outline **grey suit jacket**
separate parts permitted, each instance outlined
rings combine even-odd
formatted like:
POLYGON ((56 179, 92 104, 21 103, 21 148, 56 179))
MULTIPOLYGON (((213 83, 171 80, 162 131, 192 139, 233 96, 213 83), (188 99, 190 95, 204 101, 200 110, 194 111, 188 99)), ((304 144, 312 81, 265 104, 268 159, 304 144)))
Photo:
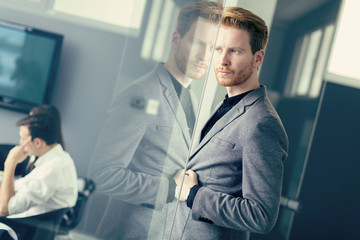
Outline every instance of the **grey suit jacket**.
POLYGON ((193 170, 198 174, 199 184, 202 186, 197 193, 194 200, 192 209, 188 208, 185 202, 180 202, 172 235, 172 239, 222 239, 244 239, 248 237, 246 232, 266 233, 272 228, 276 221, 279 208, 279 204, 282 185, 283 167, 283 161, 287 157, 288 147, 288 138, 278 115, 266 95, 266 88, 262 86, 247 95, 215 124, 205 137, 192 151, 188 168, 193 170))
POLYGON ((97 191, 110 197, 109 201, 97 234, 102 239, 159 239, 162 235, 164 219, 168 210, 167 200, 169 188, 169 179, 180 169, 185 167, 190 141, 190 136, 185 116, 169 74, 162 64, 158 64, 152 72, 133 82, 121 91, 115 99, 108 113, 108 117, 100 135, 94 152, 88 174, 96 181, 97 191))

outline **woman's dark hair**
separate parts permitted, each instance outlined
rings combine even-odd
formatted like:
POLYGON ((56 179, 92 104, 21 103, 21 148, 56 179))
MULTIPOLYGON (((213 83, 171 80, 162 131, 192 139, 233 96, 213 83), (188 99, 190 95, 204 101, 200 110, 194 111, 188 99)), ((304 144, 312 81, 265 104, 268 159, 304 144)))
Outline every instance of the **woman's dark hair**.
POLYGON ((60 137, 59 138, 57 142, 61 144, 64 149, 65 149, 65 145, 64 143, 61 125, 61 120, 60 113, 56 107, 52 105, 48 105, 44 104, 46 105, 40 105, 33 108, 31 110, 29 114, 29 115, 40 114, 46 114, 50 115, 53 119, 56 125, 56 129, 58 129, 58 133, 56 134, 60 137))

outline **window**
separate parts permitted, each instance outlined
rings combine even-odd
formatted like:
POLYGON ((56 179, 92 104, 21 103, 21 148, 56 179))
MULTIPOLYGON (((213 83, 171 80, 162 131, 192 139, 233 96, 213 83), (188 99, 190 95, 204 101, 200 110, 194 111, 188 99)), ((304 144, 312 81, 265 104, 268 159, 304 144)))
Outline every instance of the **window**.
POLYGON ((93 20, 126 28, 135 29, 139 29, 141 25, 142 18, 146 2, 145 0, 133 0, 131 1, 125 0, 59 0, 54 0, 53 7, 53 11, 93 20))
POLYGON ((339 21, 337 31, 335 38, 334 44, 329 62, 328 73, 332 75, 331 78, 338 78, 339 83, 345 84, 344 83, 349 81, 349 84, 352 85, 359 86, 360 72, 358 57, 360 53, 360 50, 358 46, 358 42, 360 37, 359 31, 356 30, 360 23, 360 19, 358 11, 360 7, 360 1, 356 0, 347 0, 343 1, 342 12, 339 21))
POLYGON ((154 0, 152 6, 149 20, 147 24, 144 43, 142 47, 141 56, 145 59, 149 59, 157 61, 163 61, 169 56, 171 48, 170 41, 172 34, 175 29, 177 19, 172 16, 178 16, 178 7, 176 7, 173 1, 161 0, 154 0))
POLYGON ((299 37, 296 43, 295 50, 292 60, 287 80, 285 94, 292 97, 299 96, 310 97, 315 98, 319 96, 327 62, 328 54, 330 49, 335 26, 333 23, 326 26, 315 30, 299 37))

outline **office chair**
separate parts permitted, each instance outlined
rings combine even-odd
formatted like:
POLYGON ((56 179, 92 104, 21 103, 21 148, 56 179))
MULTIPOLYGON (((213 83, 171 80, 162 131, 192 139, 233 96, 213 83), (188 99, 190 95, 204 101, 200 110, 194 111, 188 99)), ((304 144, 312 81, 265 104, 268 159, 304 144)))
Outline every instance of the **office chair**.
POLYGON ((64 215, 59 227, 58 235, 64 235, 68 234, 70 230, 74 229, 80 223, 85 210, 86 204, 90 196, 95 189, 95 183, 90 179, 83 177, 79 177, 78 180, 78 198, 76 203, 74 207, 70 208, 69 209, 64 215))
POLYGON ((0 222, 4 223, 13 229, 16 233, 18 237, 18 240, 54 240, 55 236, 59 229, 60 223, 63 218, 64 214, 70 209, 68 208, 64 208, 56 210, 50 212, 38 215, 28 217, 20 218, 11 218, 1 217, 0 222))
MULTIPOLYGON (((4 169, 4 163, 10 150, 15 146, 17 146, 14 144, 0 144, 0 170, 3 171, 4 169)), ((20 163, 16 166, 15 175, 17 176, 21 176, 23 175, 29 160, 29 157, 27 157, 24 161, 20 163)))

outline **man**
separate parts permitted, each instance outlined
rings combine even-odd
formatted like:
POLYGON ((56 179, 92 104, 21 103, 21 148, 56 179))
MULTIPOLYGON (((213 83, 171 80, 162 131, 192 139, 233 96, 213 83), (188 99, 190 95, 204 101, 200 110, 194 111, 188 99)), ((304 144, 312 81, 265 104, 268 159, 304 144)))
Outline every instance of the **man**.
POLYGON ((174 239, 201 239, 248 239, 247 232, 266 233, 274 226, 278 213, 282 183, 283 167, 283 161, 287 157, 288 145, 288 139, 280 119, 266 95, 266 88, 259 84, 257 71, 262 63, 264 58, 265 47, 268 39, 268 32, 264 21, 253 13, 239 7, 232 7, 224 10, 214 55, 214 66, 217 80, 219 84, 227 88, 227 96, 211 117, 202 130, 199 144, 192 150, 186 172, 181 169, 174 178, 179 188, 182 184, 183 174, 185 173, 183 185, 179 197, 180 202, 174 226, 173 235, 174 239))
POLYGON ((90 177, 94 179, 97 185, 97 191, 110 197, 103 217, 97 231, 97 236, 102 239, 161 239, 166 232, 164 224, 166 217, 171 215, 166 203, 174 200, 175 192, 175 184, 173 177, 178 169, 184 168, 188 153, 191 135, 195 120, 195 113, 192 98, 188 86, 192 80, 201 79, 206 74, 216 36, 218 23, 221 17, 221 5, 213 2, 197 2, 188 4, 182 8, 179 15, 176 29, 172 37, 172 54, 166 63, 159 63, 153 71, 133 82, 122 90, 115 99, 109 111, 107 120, 100 135, 91 163, 89 171, 90 177))
POLYGON ((58 126, 52 117, 47 114, 35 114, 24 117, 16 123, 20 128, 19 132, 20 138, 20 145, 14 147, 9 153, 5 162, 4 173, 0 188, 0 216, 17 217, 26 217, 40 214, 67 207, 74 207, 77 197, 77 176, 75 167, 72 159, 69 154, 64 151, 59 143, 60 139, 58 126), (38 156, 33 169, 27 176, 14 181, 15 167, 23 161, 27 156, 38 156))

